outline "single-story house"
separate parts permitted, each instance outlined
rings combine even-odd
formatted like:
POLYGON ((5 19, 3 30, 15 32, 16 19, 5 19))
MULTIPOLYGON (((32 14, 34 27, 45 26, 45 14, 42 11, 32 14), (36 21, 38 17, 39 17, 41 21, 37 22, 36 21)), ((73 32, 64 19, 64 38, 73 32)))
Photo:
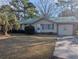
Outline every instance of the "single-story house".
POLYGON ((30 25, 34 26, 36 32, 39 33, 54 33, 60 36, 67 35, 74 35, 75 31, 76 31, 77 25, 78 20, 74 17, 73 16, 71 17, 60 17, 47 19, 44 18, 36 19, 22 20, 20 22, 21 26, 21 29, 25 30, 24 29, 26 24, 32 24, 30 25))

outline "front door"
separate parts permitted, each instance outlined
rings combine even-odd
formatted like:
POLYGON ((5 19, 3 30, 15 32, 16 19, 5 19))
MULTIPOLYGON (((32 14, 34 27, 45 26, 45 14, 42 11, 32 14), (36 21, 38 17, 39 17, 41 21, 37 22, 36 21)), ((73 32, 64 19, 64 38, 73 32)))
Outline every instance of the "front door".
POLYGON ((39 33, 41 32, 41 26, 42 25, 38 24, 36 26, 36 32, 39 33))

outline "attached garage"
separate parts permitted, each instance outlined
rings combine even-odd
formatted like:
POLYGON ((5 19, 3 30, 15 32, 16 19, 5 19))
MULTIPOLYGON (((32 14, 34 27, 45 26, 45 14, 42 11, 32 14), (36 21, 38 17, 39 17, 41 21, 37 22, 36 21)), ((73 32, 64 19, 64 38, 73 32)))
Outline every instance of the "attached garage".
POLYGON ((34 23, 33 24, 36 29, 36 31, 42 33, 42 32, 45 33, 51 33, 49 32, 54 33, 55 33, 60 36, 63 36, 74 35, 75 31, 76 31, 75 28, 76 27, 78 26, 75 26, 77 23, 78 22, 76 18, 74 17, 59 17, 57 18, 53 18, 48 20, 42 19, 44 20, 40 20, 34 23), (39 27, 39 25, 40 25, 40 26, 39 27), (52 25, 52 26, 51 27, 51 25, 52 25), (38 30, 38 28, 39 28, 39 29, 38 30))
POLYGON ((74 31, 73 24, 59 24, 58 27, 58 35, 62 35, 60 36, 65 35, 73 35, 74 33, 74 31))
POLYGON ((76 31, 77 27, 78 21, 75 17, 61 17, 57 19, 56 18, 55 22, 57 25, 57 33, 59 36, 63 36, 74 35, 77 30, 76 31))

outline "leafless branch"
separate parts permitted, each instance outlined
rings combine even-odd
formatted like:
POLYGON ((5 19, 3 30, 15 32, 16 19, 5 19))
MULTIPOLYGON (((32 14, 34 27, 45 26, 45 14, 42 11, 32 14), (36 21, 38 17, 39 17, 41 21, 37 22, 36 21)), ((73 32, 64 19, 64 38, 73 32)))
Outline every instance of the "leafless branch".
POLYGON ((41 15, 45 17, 46 15, 46 17, 50 17, 53 13, 52 13, 54 5, 52 2, 54 1, 52 0, 39 0, 36 4, 36 6, 39 11, 41 15))

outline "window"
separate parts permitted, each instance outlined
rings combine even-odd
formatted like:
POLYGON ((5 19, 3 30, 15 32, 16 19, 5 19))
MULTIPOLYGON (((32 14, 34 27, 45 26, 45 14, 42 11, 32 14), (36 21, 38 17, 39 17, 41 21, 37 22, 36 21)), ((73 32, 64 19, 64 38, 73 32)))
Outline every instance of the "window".
POLYGON ((48 29, 51 30, 49 29, 54 29, 54 24, 48 24, 48 29))
POLYGON ((41 24, 42 29, 45 29, 45 24, 41 24))
POLYGON ((48 29, 51 29, 51 24, 46 25, 48 26, 48 29))
POLYGON ((52 29, 54 29, 54 24, 52 24, 52 29))
POLYGON ((41 24, 42 30, 47 30, 45 29, 49 30, 54 29, 54 24, 41 24))

